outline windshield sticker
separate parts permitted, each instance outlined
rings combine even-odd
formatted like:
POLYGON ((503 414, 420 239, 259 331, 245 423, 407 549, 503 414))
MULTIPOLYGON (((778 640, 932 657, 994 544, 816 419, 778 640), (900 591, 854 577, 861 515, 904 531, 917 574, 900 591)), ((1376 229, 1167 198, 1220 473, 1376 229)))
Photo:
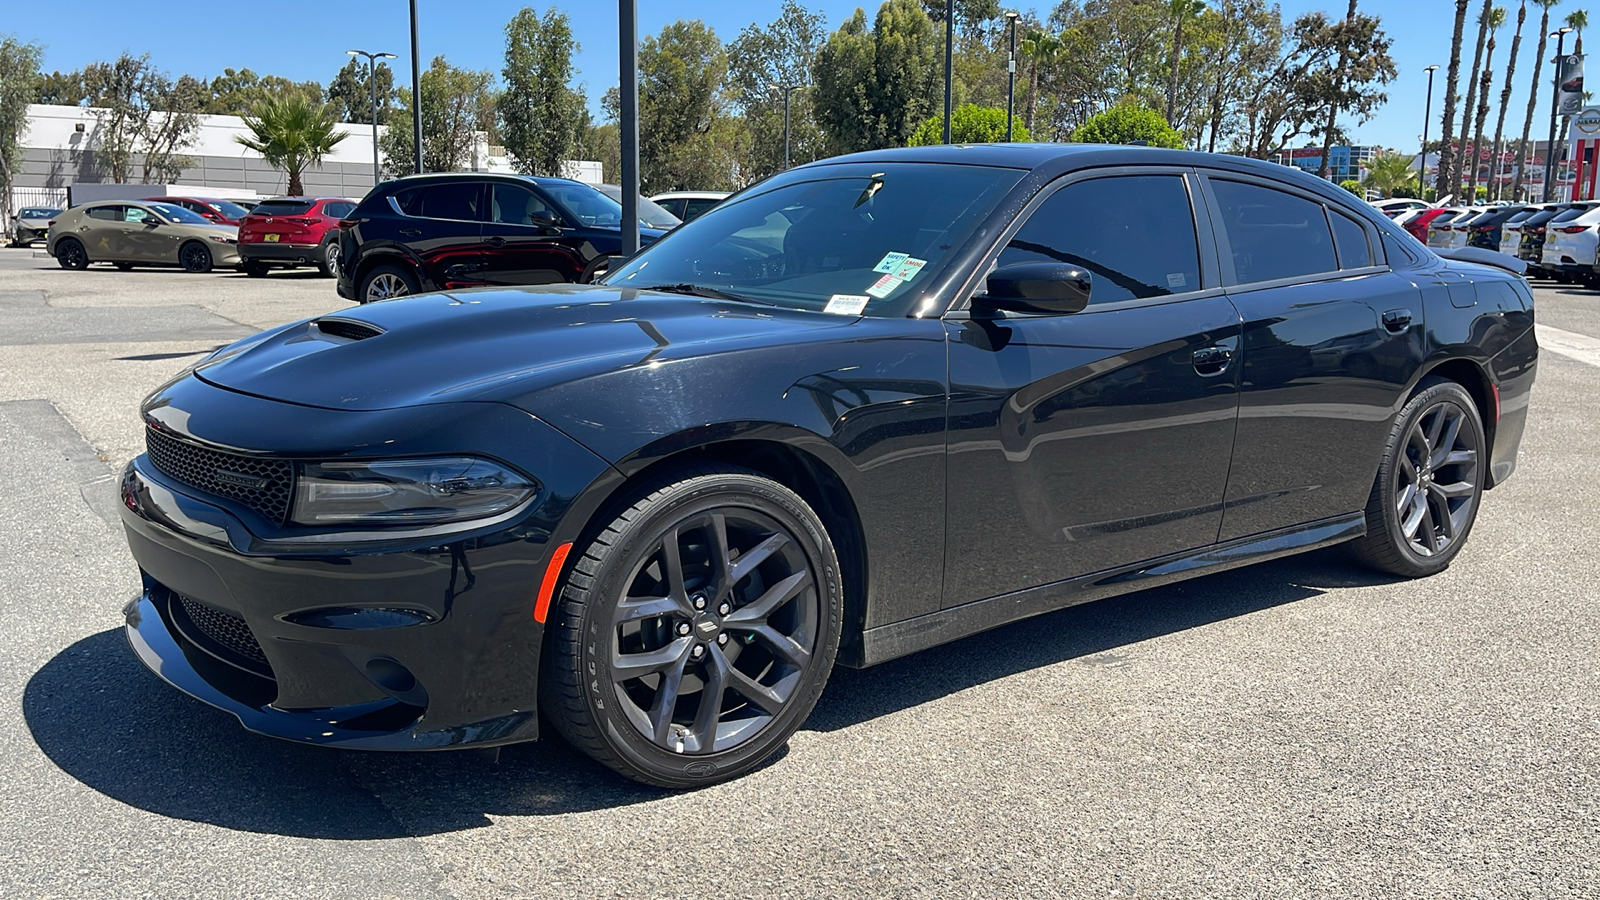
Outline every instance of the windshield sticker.
POLYGON ((886 298, 904 282, 891 274, 886 274, 866 290, 866 294, 879 299, 886 298))
POLYGON ((909 258, 909 254, 897 252, 889 252, 873 269, 873 271, 884 274, 891 274, 895 272, 897 268, 909 258))
POLYGON ((861 315, 870 299, 867 295, 852 295, 834 294, 830 299, 824 309, 824 313, 852 316, 861 315))
POLYGON ((1174 289, 1186 287, 1186 276, 1182 273, 1173 273, 1167 275, 1167 280, 1169 287, 1174 289))
POLYGON ((894 276, 903 281, 909 281, 915 278, 922 268, 927 264, 926 260, 919 259, 914 257, 907 257, 893 272, 894 276))

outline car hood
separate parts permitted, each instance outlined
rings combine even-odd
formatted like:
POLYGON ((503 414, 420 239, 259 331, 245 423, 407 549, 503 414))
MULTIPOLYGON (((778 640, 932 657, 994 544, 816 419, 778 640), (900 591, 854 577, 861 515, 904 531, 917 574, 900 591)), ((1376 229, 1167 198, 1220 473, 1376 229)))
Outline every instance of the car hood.
POLYGON ((599 285, 563 285, 524 289, 481 289, 408 296, 299 322, 243 341, 196 368, 196 376, 215 385, 264 398, 331 409, 375 410, 430 403, 470 400, 508 400, 550 386, 625 368, 713 352, 790 342, 805 332, 849 325, 854 318, 599 285))

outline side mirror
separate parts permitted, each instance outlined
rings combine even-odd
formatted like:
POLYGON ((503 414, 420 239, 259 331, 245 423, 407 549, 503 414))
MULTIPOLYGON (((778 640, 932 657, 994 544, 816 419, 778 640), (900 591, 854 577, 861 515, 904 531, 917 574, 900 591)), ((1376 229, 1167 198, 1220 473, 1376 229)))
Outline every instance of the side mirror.
POLYGON ((559 218, 554 215, 547 213, 539 213, 536 212, 528 214, 528 220, 532 226, 548 229, 558 229, 561 225, 559 218))
POLYGON ((1081 311, 1088 305, 1093 281, 1089 272, 1071 265, 1060 263, 1023 263, 998 268, 988 276, 986 292, 972 298, 973 305, 977 307, 1016 312, 1044 314, 1069 314, 1081 311))
POLYGON ((147 227, 159 226, 162 222, 158 217, 151 215, 153 216, 148 216, 143 220, 143 224, 147 227))

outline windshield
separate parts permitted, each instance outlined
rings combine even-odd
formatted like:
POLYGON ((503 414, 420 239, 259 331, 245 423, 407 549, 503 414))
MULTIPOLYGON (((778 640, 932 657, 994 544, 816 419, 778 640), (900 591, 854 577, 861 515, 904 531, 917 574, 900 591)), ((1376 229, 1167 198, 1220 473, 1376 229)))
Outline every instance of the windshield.
MULTIPOLYGON (((648 198, 641 197, 639 201, 638 212, 640 222, 648 227, 669 230, 681 224, 681 220, 670 212, 648 198)), ((620 186, 612 185, 598 185, 597 189, 620 204, 622 197, 622 190, 620 186)))
POLYGON ((159 213, 163 218, 175 223, 208 225, 213 223, 195 213, 176 205, 167 203, 149 203, 148 206, 159 213))
POLYGON ((20 210, 18 214, 18 218, 49 218, 60 214, 60 209, 35 207, 28 207, 20 210))
POLYGON ((827 166, 794 170, 694 218, 610 274, 604 283, 632 287, 689 286, 751 302, 804 310, 884 317, 906 316, 978 224, 1025 174, 1021 170, 948 164, 880 163, 827 166))
POLYGON ((248 209, 226 200, 206 200, 205 202, 226 218, 233 220, 237 220, 248 214, 248 209))
POLYGON ((555 200, 572 217, 589 226, 620 226, 622 213, 620 202, 589 185, 575 182, 539 181, 539 186, 555 200))

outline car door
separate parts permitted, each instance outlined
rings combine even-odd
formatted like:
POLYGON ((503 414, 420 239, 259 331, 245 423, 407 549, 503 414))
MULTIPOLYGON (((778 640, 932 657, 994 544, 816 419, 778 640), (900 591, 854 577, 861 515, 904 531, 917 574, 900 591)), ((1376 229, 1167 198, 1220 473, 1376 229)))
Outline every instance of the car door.
POLYGON ((486 207, 484 182, 462 179, 427 183, 395 193, 394 204, 405 217, 396 223, 396 240, 407 248, 418 263, 426 282, 424 290, 481 285, 484 266, 481 241, 483 226, 481 211, 486 207))
POLYGON ((1207 546, 1217 538, 1237 412, 1237 347, 1241 320, 1222 291, 1207 217, 1195 218, 1196 182, 1189 170, 1138 168, 1073 176, 1037 199, 1002 243, 995 265, 1062 261, 1091 273, 1091 303, 1079 313, 1064 315, 986 314, 959 309, 946 316, 951 390, 948 436, 946 607, 1207 546))
POLYGON ((123 260, 123 227, 124 207, 120 204, 106 204, 87 208, 80 218, 76 228, 77 236, 83 243, 91 260, 123 260))
POLYGON ((529 187, 505 182, 494 182, 489 185, 490 198, 488 223, 483 232, 483 279, 491 285, 536 285, 576 281, 586 263, 577 251, 564 237, 562 225, 570 225, 552 203, 529 187))
POLYGON ((154 211, 142 206, 131 204, 125 207, 121 233, 122 257, 129 261, 167 263, 177 263, 177 250, 182 237, 174 234, 169 223, 162 220, 154 211))
POLYGON ((1243 317, 1239 422, 1220 538, 1226 541, 1364 510, 1387 436, 1405 389, 1423 356, 1423 313, 1418 286, 1390 270, 1376 227, 1334 204, 1280 182, 1215 171, 1204 176, 1227 293, 1243 317))

